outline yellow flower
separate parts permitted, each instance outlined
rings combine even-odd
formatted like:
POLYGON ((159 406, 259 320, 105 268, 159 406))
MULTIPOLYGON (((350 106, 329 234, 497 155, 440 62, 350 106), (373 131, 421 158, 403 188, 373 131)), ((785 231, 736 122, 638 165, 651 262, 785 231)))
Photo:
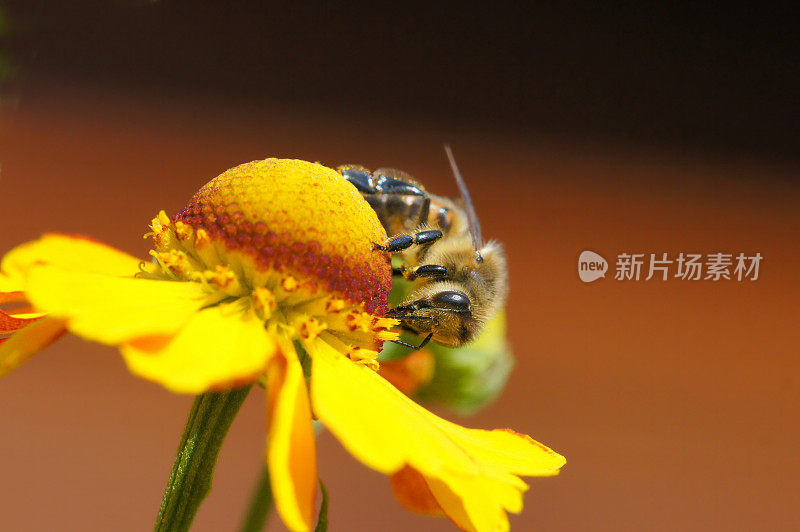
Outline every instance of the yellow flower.
POLYGON ((450 423, 419 407, 378 375, 376 358, 384 340, 396 339, 395 321, 383 317, 392 282, 388 255, 373 250, 372 243, 385 240, 386 234, 362 196, 334 170, 304 161, 270 159, 245 164, 225 172, 200 189, 183 211, 171 219, 162 212, 152 221, 153 259, 147 263, 86 238, 51 234, 10 251, 0 264, 0 303, 27 300, 31 306, 0 314, 0 332, 14 333, 0 344, 0 374, 8 372, 66 330, 83 338, 118 347, 132 372, 176 392, 193 394, 229 389, 262 379, 267 389, 268 439, 266 456, 277 508, 288 528, 305 531, 312 527, 317 477, 312 415, 321 420, 352 454, 369 467, 391 476, 396 496, 406 507, 427 513, 443 513, 464 530, 507 530, 507 511, 520 512, 526 485, 517 475, 556 475, 565 458, 526 436, 505 430, 472 430, 450 423), (302 364, 309 362, 303 353, 310 355, 310 385, 306 383, 302 364))

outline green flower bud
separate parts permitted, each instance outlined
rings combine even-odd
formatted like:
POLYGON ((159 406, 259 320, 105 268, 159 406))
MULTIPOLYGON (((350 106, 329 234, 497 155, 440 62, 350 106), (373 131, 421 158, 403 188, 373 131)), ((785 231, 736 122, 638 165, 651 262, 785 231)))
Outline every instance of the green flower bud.
POLYGON ((434 357, 434 371, 430 382, 420 387, 414 396, 423 401, 430 401, 443 404, 462 414, 472 414, 491 403, 503 390, 515 362, 506 338, 506 318, 504 312, 499 312, 487 325, 476 341, 468 345, 453 349, 437 345, 428 345, 434 357))
MULTIPOLYGON (((406 347, 387 342, 378 358, 381 364, 380 373, 400 390, 420 401, 442 404, 459 413, 466 415, 475 413, 492 402, 503 390, 514 364, 514 359, 506 338, 506 313, 502 311, 489 321, 476 341, 458 348, 449 348, 430 342, 423 350, 413 351, 406 347)), ((403 279, 395 278, 389 300, 389 306, 399 305, 405 300, 413 284, 403 279)), ((408 333, 401 338, 406 342, 416 345, 421 341, 421 337, 408 333)), ((402 263, 394 256, 395 267, 402 263)))
MULTIPOLYGON (((475 342, 458 348, 448 348, 432 343, 418 351, 411 351, 406 347, 387 343, 380 355, 381 366, 380 373, 402 391, 420 401, 442 404, 461 414, 473 414, 489 404, 502 392, 514 363, 513 355, 506 339, 506 320, 504 312, 499 312, 489 323, 475 342)), ((405 335, 404 340, 411 343, 420 341, 413 335, 405 335)))

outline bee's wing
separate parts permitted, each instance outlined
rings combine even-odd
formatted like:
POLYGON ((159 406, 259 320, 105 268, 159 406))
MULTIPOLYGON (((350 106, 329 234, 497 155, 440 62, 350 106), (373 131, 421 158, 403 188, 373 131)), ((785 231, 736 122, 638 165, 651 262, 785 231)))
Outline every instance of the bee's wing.
POLYGON ((454 175, 458 185, 468 220, 470 233, 472 238, 474 248, 476 252, 476 256, 480 258, 479 251, 482 245, 481 229, 471 198, 470 194, 457 166, 451 149, 449 145, 445 145, 444 148, 454 175))

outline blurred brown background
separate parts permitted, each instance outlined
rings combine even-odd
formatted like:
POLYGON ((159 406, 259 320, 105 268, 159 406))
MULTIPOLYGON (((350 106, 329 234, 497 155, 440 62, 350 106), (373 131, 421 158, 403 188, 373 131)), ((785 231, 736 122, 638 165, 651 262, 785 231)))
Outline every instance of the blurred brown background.
MULTIPOLYGON (((797 530, 800 526, 798 303, 798 199, 796 52, 781 13, 681 10, 629 13, 608 7, 483 13, 464 9, 260 7, 254 3, 82 2, 36 6, 1 4, 8 30, 1 50, 13 73, 5 78, 0 109, 0 250, 52 230, 87 234, 138 255, 146 254, 145 227, 159 208, 175 213, 201 184, 237 163, 272 156, 405 168, 442 195, 456 193, 441 146, 450 141, 471 188, 486 235, 505 242, 510 260, 509 332, 518 363, 503 397, 479 415, 459 422, 480 427, 513 427, 551 445, 569 459, 560 477, 532 480, 524 513, 511 519, 515 530, 797 530), (613 260, 618 253, 759 252, 764 256, 759 281, 578 281, 576 261, 586 248, 613 260)), ((152 525, 190 400, 129 376, 115 351, 67 337, 0 382, 0 524, 4 530, 147 530, 152 525)), ((386 479, 355 462, 328 433, 320 437, 321 474, 331 494, 331 530, 449 530, 449 522, 407 514, 394 502, 386 479)), ((248 399, 222 451, 213 492, 197 516, 196 530, 234 530, 260 469, 265 436, 263 394, 257 391, 248 399)))

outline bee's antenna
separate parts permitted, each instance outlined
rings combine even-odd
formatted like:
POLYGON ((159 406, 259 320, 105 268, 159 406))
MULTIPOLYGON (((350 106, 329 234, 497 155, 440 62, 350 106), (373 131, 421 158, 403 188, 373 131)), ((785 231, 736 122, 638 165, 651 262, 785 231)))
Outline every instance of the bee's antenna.
POLYGON ((450 166, 459 187, 468 221, 474 249, 476 254, 476 262, 480 264, 483 260, 479 250, 482 245, 481 231, 478 219, 474 209, 470 194, 457 166, 452 150, 449 145, 445 144, 444 148, 449 161, 450 166))

